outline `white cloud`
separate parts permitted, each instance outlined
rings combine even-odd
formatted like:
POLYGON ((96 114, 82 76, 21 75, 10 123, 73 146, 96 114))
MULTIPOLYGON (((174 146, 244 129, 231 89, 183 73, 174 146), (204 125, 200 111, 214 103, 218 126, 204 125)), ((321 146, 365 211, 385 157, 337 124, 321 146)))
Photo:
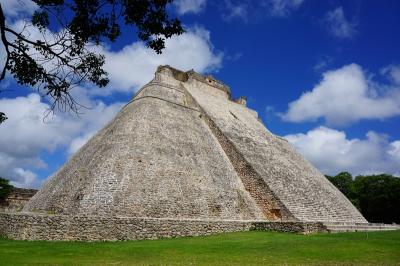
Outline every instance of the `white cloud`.
POLYGON ((31 171, 20 168, 19 169, 18 167, 13 169, 13 176, 14 178, 11 183, 15 186, 18 187, 36 188, 41 186, 43 181, 38 179, 37 175, 31 171))
POLYGON ((206 4, 206 0, 176 0, 173 2, 177 10, 177 12, 182 15, 182 14, 191 13, 198 13, 204 10, 206 4))
MULTIPOLYGON (((75 88, 70 92, 79 104, 91 108, 88 110, 82 109, 83 113, 79 119, 66 114, 59 113, 43 121, 44 114, 49 108, 49 104, 34 93, 27 96, 10 99, 0 99, 1 111, 6 113, 9 118, 1 127, 0 134, 0 176, 11 179, 13 185, 25 187, 37 187, 41 185, 41 181, 35 173, 35 169, 46 168, 46 164, 40 155, 47 152, 61 151, 69 155, 75 152, 83 145, 119 111, 123 104, 117 102, 107 105, 100 101, 93 101, 94 94, 102 95, 109 95, 116 91, 123 92, 133 92, 152 79, 157 66, 167 64, 185 70, 194 69, 199 72, 218 70, 222 64, 223 53, 214 50, 210 40, 210 32, 200 27, 192 27, 184 34, 166 40, 166 47, 162 55, 157 55, 153 50, 146 48, 142 42, 136 42, 117 52, 97 47, 97 51, 106 55, 105 69, 110 73, 110 86, 102 89, 92 88, 75 88)), ((25 34, 33 39, 40 39, 44 37, 34 28, 27 28, 25 34)), ((24 24, 22 20, 16 19, 11 26, 16 29, 21 29, 24 24)), ((51 33, 47 37, 52 38, 51 33)))
MULTIPOLYGON (((22 187, 39 187, 42 182, 34 171, 48 167, 41 155, 58 151, 64 152, 69 156, 75 152, 91 138, 100 129, 108 123, 122 107, 122 103, 117 102, 107 105, 100 101, 93 101, 93 94, 100 94, 103 90, 108 95, 116 91, 132 92, 151 80, 158 65, 163 65, 167 64, 185 70, 194 69, 199 72, 210 71, 216 71, 221 67, 223 54, 214 50, 210 40, 210 32, 201 27, 193 27, 181 36, 175 36, 166 40, 166 46, 162 55, 158 55, 152 50, 146 47, 143 42, 135 42, 119 51, 114 51, 97 47, 97 51, 106 55, 105 69, 109 72, 111 82, 108 88, 101 89, 75 88, 70 92, 79 103, 91 109, 82 109, 83 114, 79 118, 61 113, 49 117, 43 121, 44 116, 49 107, 48 102, 40 98, 39 94, 33 93, 26 96, 10 99, 4 98, 0 99, 1 111, 6 113, 9 119, 1 125, 0 134, 0 176, 11 180, 12 184, 22 187)), ((44 36, 34 27, 24 28, 25 24, 22 18, 33 13, 37 6, 28 1, 2 0, 2 6, 8 16, 10 27, 18 31, 24 29, 24 35, 34 40, 45 38, 52 41, 52 31, 47 31, 44 36)), ((195 12, 194 8, 204 8, 205 0, 193 2, 187 1, 184 12, 195 12)), ((4 57, 4 47, 0 47, 0 59, 4 57)), ((5 86, 2 81, 1 86, 5 86)))
MULTIPOLYGON (((46 31, 42 32, 36 27, 32 25, 29 21, 20 18, 12 21, 8 26, 16 32, 20 33, 27 39, 33 42, 39 41, 39 40, 47 43, 51 45, 54 51, 59 51, 63 50, 60 44, 57 44, 59 39, 67 33, 64 28, 57 32, 52 31, 48 28, 46 31)), ((61 67, 59 65, 58 60, 54 58, 50 60, 45 58, 38 49, 34 49, 34 45, 29 44, 26 48, 27 48, 27 53, 30 54, 33 59, 39 62, 41 66, 50 72, 55 73, 54 69, 60 70, 61 67)), ((3 59, 0 64, 0 67, 3 67, 3 62, 5 63, 6 54, 4 46, 0 45, 0 59, 3 59)), ((16 40, 16 36, 12 33, 6 32, 6 35, 8 42, 12 43, 16 40)), ((65 73, 69 72, 65 67, 65 71, 59 71, 58 75, 62 75, 60 73, 65 73)), ((8 78, 13 75, 8 70, 6 77, 8 78)), ((10 48, 10 53, 14 50, 10 48)), ((62 55, 66 55, 64 52, 62 55)), ((67 39, 69 38, 66 34, 67 39)))
POLYGON ((342 7, 340 7, 328 12, 325 16, 324 21, 326 26, 332 35, 339 38, 349 38, 353 37, 356 32, 356 28, 357 24, 355 21, 350 21, 345 17, 344 12, 342 7))
POLYGON ((271 15, 276 16, 286 16, 290 14, 293 10, 295 10, 301 6, 304 2, 304 0, 270 0, 270 6, 271 10, 270 11, 271 15))
MULTIPOLYGON (((165 41, 165 47, 161 55, 149 48, 141 41, 135 42, 118 51, 111 51, 108 47, 94 46, 88 47, 93 51, 105 55, 106 59, 104 69, 109 73, 110 85, 106 88, 95 88, 91 91, 92 95, 108 95, 116 91, 123 92, 133 92, 153 78, 155 71, 159 65, 170 65, 179 69, 186 70, 193 69, 198 72, 210 72, 219 70, 222 66, 223 53, 214 49, 211 40, 209 31, 199 26, 195 26, 188 29, 184 34, 170 38, 165 41)), ((19 31, 24 30, 24 35, 33 40, 53 40, 55 32, 47 31, 44 35, 34 27, 29 27, 25 28, 25 22, 21 20, 17 20, 11 26, 14 30, 19 31)), ((54 69, 54 62, 50 61, 43 65, 45 68, 54 69)), ((4 58, 5 54, 4 49, 0 49, 0 58, 4 58)))
POLYGON ((19 157, 15 157, 4 152, 0 150, 0 177, 11 179, 12 184, 18 187, 36 187, 40 186, 40 181, 32 171, 22 168, 20 167, 39 169, 46 167, 46 164, 38 157, 27 157, 23 158, 19 157))
MULTIPOLYGON (((394 159, 400 162, 400 140, 396 141, 395 141, 390 144, 391 147, 389 151, 388 152, 394 159)), ((397 166, 400 168, 400 165, 397 166)))
POLYGON ((1 2, 2 8, 4 12, 7 19, 13 18, 17 18, 28 15, 33 14, 33 13, 38 7, 35 3, 29 0, 2 0, 1 2))
POLYGON ((68 154, 71 155, 73 154, 81 148, 96 132, 91 131, 81 136, 77 137, 71 141, 71 143, 68 149, 68 154))
MULTIPOLYGON (((76 139, 80 139, 89 132, 95 132, 112 119, 122 106, 121 102, 107 106, 101 102, 92 102, 92 108, 84 111, 84 115, 79 118, 64 114, 51 115, 43 121, 44 115, 49 108, 48 104, 41 101, 39 94, 33 93, 25 97, 19 97, 12 99, 0 99, 0 104, 2 111, 6 113, 9 118, 5 123, 1 125, 0 136, 0 176, 10 179, 14 185, 26 187, 39 186, 40 182, 33 170, 47 167, 46 163, 40 158, 40 154, 45 151, 52 152, 58 148, 69 148, 71 152, 78 148, 76 139)), ((83 146, 83 141, 79 144, 83 146)))
POLYGON ((396 84, 400 85, 400 65, 390 65, 386 67, 385 67, 381 70, 381 74, 386 75, 387 75, 392 82, 396 84))
POLYGON ((348 139, 345 132, 332 129, 325 127, 319 127, 305 133, 295 134, 285 136, 286 139, 304 156, 320 170, 324 174, 334 175, 342 171, 346 171, 350 172, 354 175, 363 174, 370 174, 387 173, 396 175, 400 175, 400 141, 389 142, 386 136, 372 131, 368 132, 365 139, 348 139))
POLYGON ((323 73, 322 81, 318 84, 310 91, 303 93, 300 98, 290 103, 288 111, 282 115, 284 120, 294 122, 315 121, 320 118, 324 118, 329 125, 344 125, 364 119, 383 119, 395 116, 400 114, 400 88, 393 84, 389 87, 381 84, 373 83, 367 78, 359 65, 351 64, 338 69, 323 73))
POLYGON ((16 156, 35 155, 39 149, 43 148, 49 151, 54 150, 57 145, 66 141, 66 139, 76 128, 67 123, 62 123, 61 117, 57 116, 53 116, 47 123, 42 120, 49 105, 40 101, 40 95, 32 93, 26 97, 19 97, 12 99, 0 99, 2 109, 10 119, 2 125, 0 143, 1 151, 16 156), (56 132, 65 132, 65 134, 53 134, 56 132), (32 139, 36 140, 32 143, 32 139))
POLYGON ((110 93, 114 90, 127 92, 136 90, 141 86, 148 82, 153 78, 156 68, 160 65, 170 65, 179 69, 186 70, 194 69, 199 72, 218 70, 221 66, 222 62, 223 54, 214 50, 210 40, 210 32, 200 27, 195 27, 188 30, 182 36, 175 36, 170 39, 166 40, 166 47, 161 55, 156 54, 153 50, 149 49, 141 42, 136 42, 123 48, 122 50, 115 52, 107 50, 99 51, 106 56, 105 70, 109 73, 110 83, 109 88, 100 90, 106 93, 110 93))

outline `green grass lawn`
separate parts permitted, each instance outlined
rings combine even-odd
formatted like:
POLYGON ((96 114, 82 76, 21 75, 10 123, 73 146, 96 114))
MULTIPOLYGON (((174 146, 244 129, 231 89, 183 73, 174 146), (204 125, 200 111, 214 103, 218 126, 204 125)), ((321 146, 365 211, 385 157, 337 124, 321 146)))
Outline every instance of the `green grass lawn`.
POLYGON ((74 242, 45 242, 39 241, 31 242, 0 239, 0 265, 46 264, 57 265, 83 265, 128 265, 132 264, 147 265, 169 265, 173 264, 186 265, 227 265, 284 264, 353 265, 400 265, 400 231, 364 233, 351 233, 302 235, 286 233, 264 232, 251 231, 203 237, 173 239, 115 242, 96 242, 92 243, 74 242))

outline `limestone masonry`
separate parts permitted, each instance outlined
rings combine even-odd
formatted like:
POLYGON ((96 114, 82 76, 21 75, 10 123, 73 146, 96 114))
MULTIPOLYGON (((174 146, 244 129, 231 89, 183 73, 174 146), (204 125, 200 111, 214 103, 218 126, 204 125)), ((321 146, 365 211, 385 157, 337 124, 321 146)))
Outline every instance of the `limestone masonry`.
POLYGON ((367 224, 366 220, 342 193, 338 190, 317 170, 291 147, 287 141, 269 132, 258 118, 257 112, 246 107, 246 98, 232 100, 229 87, 214 78, 202 76, 193 71, 183 72, 167 66, 160 66, 151 82, 144 86, 108 125, 99 132, 62 167, 25 206, 21 214, 0 214, 0 231, 11 237, 21 239, 45 239, 60 240, 78 239, 91 240, 136 239, 193 235, 258 228, 307 232, 324 230, 322 223, 342 223, 367 224))
POLYGON ((33 195, 34 196, 37 191, 38 190, 32 189, 28 189, 18 188, 14 187, 11 192, 4 200, 0 200, 0 212, 12 212, 21 211, 25 205, 30 199, 33 195))

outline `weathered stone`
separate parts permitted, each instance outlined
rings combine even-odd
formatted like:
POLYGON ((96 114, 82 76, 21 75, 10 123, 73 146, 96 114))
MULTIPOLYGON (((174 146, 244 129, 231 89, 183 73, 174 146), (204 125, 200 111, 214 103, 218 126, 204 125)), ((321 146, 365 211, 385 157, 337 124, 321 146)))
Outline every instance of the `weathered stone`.
POLYGON ((197 235, 255 229, 253 228, 303 232, 324 230, 319 222, 335 222, 368 223, 355 207, 320 173, 294 150, 287 141, 269 132, 260 121, 256 112, 246 107, 244 98, 238 101, 231 100, 230 90, 226 85, 210 76, 204 77, 192 71, 184 72, 162 65, 157 71, 153 80, 142 88, 114 119, 75 154, 43 187, 24 207, 24 216, 0 215, 8 224, 3 226, 3 231, 13 238, 26 239, 70 239, 93 240, 135 239, 197 235), (39 215, 53 213, 58 215, 39 215))
POLYGON ((322 223, 310 222, 277 222, 242 220, 208 220, 149 218, 121 217, 75 216, 71 215, 46 215, 27 213, 0 213, 0 234, 5 235, 10 238, 14 239, 29 240, 45 240, 58 241, 62 240, 75 241, 105 241, 128 240, 170 238, 189 236, 210 235, 210 234, 242 231, 259 230, 308 233, 323 232, 327 231, 322 223))
POLYGON ((18 188, 14 187, 11 192, 5 199, 1 200, 0 201, 0 212, 16 212, 21 211, 26 204, 30 199, 30 198, 36 194, 37 190, 35 189, 30 189, 18 188))

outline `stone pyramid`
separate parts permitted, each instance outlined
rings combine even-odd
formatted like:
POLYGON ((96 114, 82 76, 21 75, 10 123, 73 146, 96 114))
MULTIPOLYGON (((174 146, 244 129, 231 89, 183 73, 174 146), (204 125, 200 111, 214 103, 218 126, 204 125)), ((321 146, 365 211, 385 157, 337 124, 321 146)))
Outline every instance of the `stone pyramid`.
POLYGON ((62 167, 25 206, 24 212, 47 213, 66 215, 88 215, 103 217, 140 217, 180 219, 252 220, 321 222, 346 222, 363 223, 367 222, 350 201, 317 170, 291 147, 286 140, 273 134, 265 128, 255 111, 247 108, 245 99, 232 100, 229 88, 221 82, 211 77, 205 77, 193 71, 183 72, 168 66, 160 66, 155 74, 155 78, 141 89, 108 125, 99 132, 62 167))

